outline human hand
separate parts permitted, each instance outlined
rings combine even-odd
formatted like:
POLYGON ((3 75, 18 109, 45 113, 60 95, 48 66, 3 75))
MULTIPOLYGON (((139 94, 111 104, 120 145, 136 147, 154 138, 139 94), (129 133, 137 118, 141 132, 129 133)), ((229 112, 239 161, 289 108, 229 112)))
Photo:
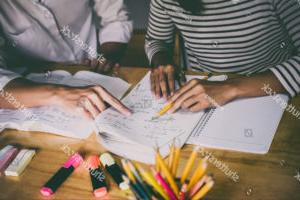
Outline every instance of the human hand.
POLYGON ((100 86, 90 86, 78 88, 62 86, 59 86, 56 92, 56 97, 55 101, 58 105, 63 107, 72 112, 83 115, 89 118, 95 118, 98 114, 102 112, 107 108, 106 103, 110 105, 123 114, 127 116, 131 115, 131 111, 116 98, 111 95, 107 90, 100 86))
POLYGON ((171 95, 173 95, 175 91, 175 80, 178 80, 179 84, 185 82, 185 76, 180 77, 177 71, 173 65, 167 64, 169 65, 161 65, 152 69, 150 78, 151 82, 151 89, 152 93, 157 97, 155 98, 160 98, 162 97, 166 99, 171 95))
POLYGON ((220 82, 211 82, 198 79, 194 79, 189 81, 181 88, 169 99, 168 103, 172 103, 174 106, 167 113, 173 113, 180 108, 188 109, 192 112, 196 112, 200 111, 204 109, 215 107, 219 107, 229 102, 237 97, 236 86, 235 82, 230 81, 220 82))
POLYGON ((99 73, 109 73, 113 71, 117 71, 120 67, 120 64, 111 60, 109 60, 104 58, 102 59, 85 59, 83 62, 84 66, 85 65, 92 69, 91 70, 96 72, 99 73))

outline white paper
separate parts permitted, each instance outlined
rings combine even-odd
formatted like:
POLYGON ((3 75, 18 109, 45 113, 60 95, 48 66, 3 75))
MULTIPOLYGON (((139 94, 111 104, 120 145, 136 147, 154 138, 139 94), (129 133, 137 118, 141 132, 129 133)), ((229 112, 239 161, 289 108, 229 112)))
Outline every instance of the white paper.
MULTIPOLYGON (((94 122, 88 120, 83 117, 77 116, 65 111, 59 107, 48 106, 46 107, 42 107, 30 108, 23 110, 0 109, 0 129, 9 128, 27 131, 35 131, 46 132, 79 139, 86 138, 95 130, 94 122)), ((68 72, 60 70, 39 74, 29 74, 26 78, 38 82, 43 82, 73 86, 101 85, 118 98, 122 97, 128 89, 130 85, 119 78, 110 77, 90 72, 80 71, 73 76, 68 72)))
MULTIPOLYGON (((116 137, 116 138, 120 138, 119 141, 126 139, 142 146, 148 149, 148 152, 141 152, 141 156, 137 158, 136 154, 140 150, 138 147, 130 146, 126 149, 122 149, 123 156, 149 163, 154 162, 154 148, 158 146, 163 156, 165 157, 168 153, 169 146, 176 137, 177 145, 183 145, 190 134, 199 118, 203 114, 202 112, 196 113, 192 113, 184 111, 180 111, 173 114, 166 114, 156 119, 153 119, 161 108, 164 107, 166 102, 162 100, 157 100, 152 94, 150 88, 150 72, 143 79, 122 101, 127 106, 135 113, 129 117, 124 116, 112 108, 107 110, 96 119, 96 124, 100 131, 116 137), (153 156, 147 158, 146 154, 153 156)), ((110 148, 111 151, 121 151, 121 150, 110 148)))
MULTIPOLYGON (((284 111, 278 103, 270 96, 262 97, 242 99, 234 101, 222 106, 223 109, 215 109, 211 115, 201 121, 204 121, 201 131, 201 126, 198 126, 193 132, 187 142, 188 144, 192 144, 221 149, 225 149, 239 151, 257 153, 267 153, 269 149, 284 111)), ((286 95, 280 95, 281 98, 287 102, 288 99, 286 95)))
POLYGON ((93 122, 81 117, 73 115, 67 112, 64 112, 61 108, 57 107, 41 107, 37 108, 32 108, 26 109, 26 115, 24 112, 6 109, 0 109, 0 123, 2 127, 26 131, 35 131, 51 133, 63 136, 81 139, 86 138, 92 133, 94 129, 93 122))

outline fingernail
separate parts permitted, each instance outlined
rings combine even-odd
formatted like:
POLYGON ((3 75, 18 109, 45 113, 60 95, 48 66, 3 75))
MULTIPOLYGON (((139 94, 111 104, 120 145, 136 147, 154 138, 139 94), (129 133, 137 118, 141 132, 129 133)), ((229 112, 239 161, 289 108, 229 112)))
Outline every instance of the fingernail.
POLYGON ((129 116, 128 117, 132 115, 133 114, 132 111, 127 111, 125 114, 127 115, 125 116, 129 116))

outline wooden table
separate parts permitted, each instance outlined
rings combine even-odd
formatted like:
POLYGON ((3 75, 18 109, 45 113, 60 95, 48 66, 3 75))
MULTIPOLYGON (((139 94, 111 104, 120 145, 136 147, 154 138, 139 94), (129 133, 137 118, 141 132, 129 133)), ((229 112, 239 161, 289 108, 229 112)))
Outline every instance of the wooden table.
MULTIPOLYGON (((209 149, 213 156, 222 162, 226 163, 232 171, 236 171, 239 176, 239 182, 235 182, 230 179, 220 170, 210 163, 208 171, 213 173, 216 180, 215 186, 205 199, 222 200, 294 200, 300 200, 300 177, 297 181, 297 173, 299 173, 300 163, 300 120, 296 118, 289 113, 285 112, 279 126, 270 150, 267 154, 261 155, 209 149)), ((63 146, 67 145, 71 150, 83 152, 86 154, 98 154, 106 150, 95 140, 95 134, 84 140, 77 140, 44 133, 16 131, 17 130, 5 130, 0 135, 0 148, 8 144, 15 144, 21 147, 37 149, 37 154, 21 176, 17 178, 9 177, 0 177, 0 199, 11 200, 48 199, 75 200, 82 200, 95 199, 91 192, 91 187, 90 178, 87 171, 82 167, 78 168, 74 173, 52 197, 48 198, 42 197, 39 193, 40 188, 56 170, 60 168, 68 156, 66 150, 63 150, 63 146)), ((147 69, 143 68, 122 68, 120 72, 120 76, 130 83, 135 84, 145 75, 147 69)), ((109 178, 110 190, 110 194, 104 199, 118 200, 127 199, 125 194, 119 191, 115 185, 109 178)), ((186 145, 183 149, 183 155, 180 162, 180 169, 182 169, 187 158, 192 149, 192 145, 186 145)), ((290 102, 300 110, 300 100, 299 96, 290 102)))

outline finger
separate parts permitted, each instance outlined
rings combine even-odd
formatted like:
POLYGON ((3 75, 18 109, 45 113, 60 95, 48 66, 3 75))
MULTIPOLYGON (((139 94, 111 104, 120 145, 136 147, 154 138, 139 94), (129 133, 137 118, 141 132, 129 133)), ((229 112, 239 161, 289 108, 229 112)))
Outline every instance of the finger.
POLYGON ((156 71, 155 73, 155 77, 154 75, 155 83, 155 94, 156 98, 160 98, 161 97, 161 93, 159 79, 159 75, 156 71))
POLYGON ((183 102, 181 106, 181 108, 186 109, 191 107, 196 104, 196 103, 200 100, 196 98, 199 96, 194 96, 196 95, 192 96, 189 98, 188 98, 184 101, 183 102))
POLYGON ((93 118, 97 118, 96 117, 99 113, 99 112, 88 98, 86 97, 85 101, 84 102, 84 108, 91 114, 93 118))
POLYGON ((164 72, 162 71, 160 71, 159 76, 159 81, 160 87, 163 97, 163 98, 167 99, 168 94, 167 83, 166 77, 164 72))
POLYGON ((105 65, 107 65, 108 61, 106 60, 102 61, 104 62, 99 62, 97 59, 97 71, 98 73, 102 73, 104 70, 105 65))
POLYGON ((199 83, 198 82, 196 79, 192 79, 194 80, 191 80, 188 82, 182 87, 169 99, 168 103, 173 103, 182 95, 192 88, 199 83))
POLYGON ((85 109, 82 107, 77 106, 75 110, 75 114, 79 116, 84 116, 84 118, 89 119, 93 119, 92 115, 85 109))
POLYGON ((132 114, 130 110, 116 98, 114 97, 108 92, 103 88, 99 87, 96 87, 95 89, 102 98, 102 99, 113 107, 121 113, 127 116, 130 116, 132 114))
POLYGON ((110 61, 108 62, 107 63, 104 67, 103 65, 103 71, 107 73, 108 71, 109 73, 110 69, 111 71, 114 65, 115 64, 110 61))
POLYGON ((184 93, 177 99, 175 100, 177 101, 173 102, 174 106, 168 111, 168 113, 172 113, 174 112, 181 107, 184 101, 191 97, 195 95, 197 95, 197 89, 198 88, 194 87, 193 88, 188 91, 187 91, 184 93))
POLYGON ((211 108, 211 104, 207 101, 204 100, 206 98, 202 98, 204 99, 199 101, 199 102, 191 107, 190 106, 190 111, 193 112, 198 112, 205 109, 210 108, 211 108))
POLYGON ((103 112, 106 108, 105 103, 104 103, 102 98, 96 93, 92 93, 92 94, 88 96, 89 99, 94 105, 98 110, 99 112, 103 112))
POLYGON ((170 95, 173 95, 175 91, 175 84, 174 77, 174 73, 173 71, 169 71, 167 74, 168 82, 169 89, 170 91, 170 95))
POLYGON ((118 76, 119 75, 119 71, 121 67, 122 66, 118 63, 116 63, 113 68, 113 74, 114 76, 118 76))
POLYGON ((97 72, 98 67, 98 63, 97 59, 92 59, 90 64, 92 68, 96 70, 97 72))
POLYGON ((180 78, 180 80, 179 80, 182 85, 184 85, 185 84, 187 80, 186 77, 185 72, 182 72, 180 78))
POLYGON ((152 69, 150 76, 151 90, 152 94, 155 95, 155 87, 156 89, 155 84, 155 76, 153 72, 153 71, 152 69))

